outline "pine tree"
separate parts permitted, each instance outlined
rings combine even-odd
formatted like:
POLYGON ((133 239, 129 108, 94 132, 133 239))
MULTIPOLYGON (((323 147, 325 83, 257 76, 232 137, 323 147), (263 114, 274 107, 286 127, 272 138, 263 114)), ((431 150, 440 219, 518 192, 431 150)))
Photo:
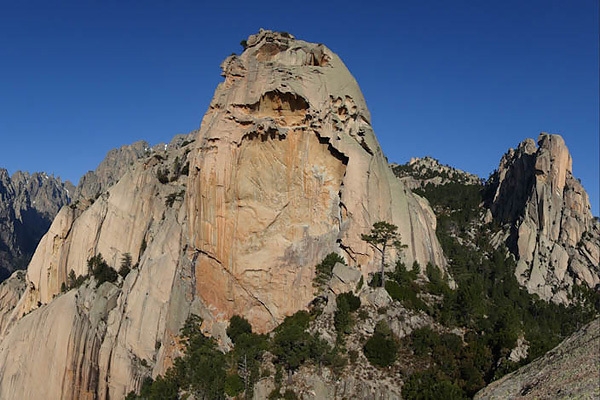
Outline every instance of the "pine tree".
POLYGON ((396 225, 383 221, 379 221, 374 223, 372 228, 369 234, 362 234, 361 239, 371 245, 375 249, 381 253, 381 270, 380 272, 381 276, 380 283, 383 288, 385 285, 385 269, 386 251, 390 246, 400 250, 406 246, 401 244, 401 235, 397 232, 398 228, 396 225))

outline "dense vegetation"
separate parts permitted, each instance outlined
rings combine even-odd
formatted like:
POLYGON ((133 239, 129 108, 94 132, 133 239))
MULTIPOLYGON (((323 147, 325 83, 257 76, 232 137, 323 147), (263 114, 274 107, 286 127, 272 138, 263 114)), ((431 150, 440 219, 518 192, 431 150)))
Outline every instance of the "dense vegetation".
MULTIPOLYGON (((227 333, 234 346, 228 352, 220 351, 215 340, 205 337, 199 329, 201 320, 191 316, 182 331, 184 354, 164 376, 144 381, 140 394, 130 393, 128 399, 174 399, 186 394, 193 394, 195 398, 220 399, 226 397, 251 398, 256 381, 271 375, 276 383, 269 399, 295 399, 298 395, 284 382, 304 365, 313 365, 318 371, 326 365, 335 375, 344 373, 346 365, 357 362, 359 355, 356 350, 348 350, 348 338, 358 341, 358 348, 374 368, 396 374, 403 380, 402 397, 408 399, 468 399, 488 383, 543 354, 597 315, 600 308, 600 296, 586 287, 576 287, 573 292, 574 304, 568 307, 545 302, 521 289, 515 277, 515 260, 506 247, 493 248, 488 239, 501 227, 481 224, 483 186, 451 183, 441 186, 426 185, 419 193, 427 198, 438 216, 437 235, 449 262, 448 268, 457 288, 450 289, 449 277, 431 263, 422 268, 416 261, 409 268, 401 261, 396 262, 392 270, 386 266, 386 274, 374 273, 370 286, 383 286, 395 303, 415 313, 426 313, 436 322, 431 326, 425 325, 400 340, 388 326, 385 308, 367 311, 353 291, 336 295, 336 310, 330 318, 336 337, 334 345, 320 337, 313 323, 320 318, 323 304, 318 302, 312 312, 300 311, 287 318, 269 336, 255 334, 247 320, 239 316, 232 316, 227 333), (357 334, 356 326, 369 319, 376 324, 372 335, 357 334), (511 350, 522 344, 528 345, 526 358, 511 362, 511 350)), ((336 263, 345 263, 342 257, 332 253, 316 266, 314 284, 318 298, 322 303, 336 263)))
POLYGON ((109 282, 113 283, 117 282, 119 274, 123 279, 129 274, 132 268, 138 268, 138 263, 132 266, 132 257, 130 253, 124 253, 121 260, 120 267, 118 272, 105 261, 101 253, 99 253, 87 260, 87 264, 88 274, 77 276, 73 269, 71 270, 67 276, 67 280, 61 284, 61 292, 80 287, 85 282, 92 276, 96 282, 96 287, 98 287, 105 282, 109 282))
POLYGON ((402 265, 397 265, 393 278, 398 287, 386 287, 392 296, 410 308, 424 310, 444 326, 450 328, 460 327, 466 332, 463 339, 455 335, 440 333, 427 328, 415 331, 403 342, 403 346, 411 350, 416 364, 429 365, 409 377, 403 389, 403 396, 408 399, 462 398, 471 396, 487 383, 542 355, 595 316, 600 311, 598 295, 586 287, 579 287, 573 292, 578 301, 568 307, 543 301, 520 287, 515 276, 515 260, 505 247, 493 248, 488 240, 499 227, 490 224, 482 226, 480 222, 483 187, 451 183, 441 186, 428 185, 419 193, 427 198, 438 215, 437 235, 449 261, 449 270, 459 288, 451 291, 438 269, 427 268, 428 284, 417 284, 402 265), (510 361, 508 356, 520 338, 529 345, 527 358, 517 362, 510 361), (422 292, 438 295, 439 301, 428 304, 419 301, 422 292), (408 289, 415 294, 407 294, 408 289))

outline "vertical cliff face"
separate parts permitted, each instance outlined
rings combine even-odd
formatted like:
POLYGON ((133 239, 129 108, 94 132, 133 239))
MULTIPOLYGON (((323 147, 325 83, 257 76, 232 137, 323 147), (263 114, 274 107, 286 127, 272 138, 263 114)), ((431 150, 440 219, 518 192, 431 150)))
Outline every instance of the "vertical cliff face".
POLYGON ((183 202, 187 176, 181 173, 186 160, 187 150, 180 147, 167 151, 153 153, 135 163, 117 182, 90 204, 84 202, 63 208, 42 240, 27 270, 26 278, 14 275, 0 286, 0 361, 0 398, 8 398, 15 394, 20 398, 74 399, 89 398, 122 398, 147 376, 165 372, 178 348, 174 339, 191 310, 200 315, 202 310, 192 308, 192 281, 189 277, 192 266, 186 256, 183 235, 186 217, 183 202), (110 266, 118 269, 125 253, 129 253, 135 265, 126 277, 97 286, 95 279, 87 278, 80 287, 61 294, 61 289, 71 270, 77 276, 91 275, 86 261, 93 255, 101 254, 110 266), (51 384, 42 387, 31 382, 44 380, 48 370, 52 370, 51 384))
POLYGON ((40 243, 23 280, 16 277, 0 288, 0 390, 0 398, 9 392, 21 398, 40 398, 41 388, 33 382, 52 369, 52 384, 45 387, 44 397, 51 399, 122 398, 146 377, 163 373, 178 353, 177 335, 190 312, 202 316, 205 330, 220 338, 232 313, 244 314, 258 331, 265 332, 299 309, 305 309, 313 298, 314 267, 327 254, 336 250, 365 275, 375 270, 378 260, 359 234, 367 233, 375 221, 384 220, 397 225, 406 245, 405 262, 433 263, 444 269, 446 263, 435 235, 435 217, 425 200, 413 195, 393 175, 371 129, 369 112, 356 83, 339 58, 326 47, 293 39, 290 35, 263 31, 248 40, 248 49, 240 56, 230 56, 223 64, 225 80, 218 88, 199 132, 149 152, 143 142, 108 156, 104 166, 83 180, 77 194, 80 201, 62 209, 40 243), (96 279, 86 278, 82 286, 60 293, 71 271, 77 276, 89 275, 87 260, 99 253, 116 270, 126 252, 130 254, 136 267, 125 277, 96 287, 96 279), (21 338, 37 343, 27 347, 21 338), (15 366, 7 360, 20 360, 15 366))
POLYGON ((494 196, 490 206, 493 216, 498 220, 511 226, 512 249, 518 259, 516 275, 519 281, 527 287, 530 292, 536 293, 545 299, 566 303, 573 284, 584 284, 593 289, 600 281, 600 224, 592 215, 588 196, 581 184, 572 174, 572 160, 564 141, 560 136, 543 133, 539 136, 537 146, 531 138, 520 144, 516 150, 511 150, 502 158, 499 169, 493 178, 494 196))
POLYGON ((196 269, 197 293, 207 304, 229 315, 243 312, 259 330, 267 330, 312 299, 313 268, 328 252, 342 250, 349 261, 362 266, 364 275, 374 270, 373 255, 367 244, 361 241, 360 234, 368 232, 374 222, 384 220, 397 225, 408 248, 405 255, 409 263, 416 259, 423 265, 430 261, 444 268, 445 262, 435 236, 435 217, 426 203, 412 194, 393 176, 374 135, 365 101, 354 79, 340 59, 325 46, 296 40, 289 35, 263 31, 248 38, 247 47, 241 56, 231 55, 222 65, 225 81, 219 85, 197 136, 198 144, 191 167, 188 203, 190 243, 198 253, 196 269))

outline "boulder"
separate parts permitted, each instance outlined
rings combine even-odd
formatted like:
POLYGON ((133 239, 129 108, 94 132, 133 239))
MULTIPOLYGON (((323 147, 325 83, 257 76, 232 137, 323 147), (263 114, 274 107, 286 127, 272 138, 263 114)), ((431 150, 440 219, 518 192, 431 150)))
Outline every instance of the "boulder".
POLYGON ((348 266, 341 263, 336 263, 333 269, 333 275, 329 284, 330 291, 331 289, 335 295, 346 292, 352 292, 356 290, 359 282, 362 277, 362 274, 360 270, 354 267, 348 266))

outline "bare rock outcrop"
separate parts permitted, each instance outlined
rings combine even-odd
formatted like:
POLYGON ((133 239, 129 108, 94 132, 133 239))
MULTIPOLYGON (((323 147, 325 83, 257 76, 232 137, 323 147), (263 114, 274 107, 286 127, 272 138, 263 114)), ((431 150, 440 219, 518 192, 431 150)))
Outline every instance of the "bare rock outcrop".
POLYGON ((145 141, 138 141, 130 145, 125 145, 117 149, 110 150, 102 161, 94 171, 88 171, 80 180, 77 187, 74 198, 77 199, 95 199, 103 192, 118 181, 131 167, 135 161, 148 155, 151 150, 151 146, 145 141))
POLYGON ((225 81, 219 85, 197 136, 198 143, 190 169, 190 188, 188 192, 189 234, 191 244, 199 254, 196 269, 197 294, 209 305, 229 316, 243 312, 259 331, 270 330, 286 316, 306 306, 313 296, 312 281, 314 266, 330 251, 342 252, 351 264, 360 265, 365 276, 376 269, 373 252, 359 235, 368 232, 374 222, 383 220, 397 225, 407 247, 405 256, 410 266, 415 259, 423 265, 430 261, 443 269, 445 261, 435 235, 435 217, 426 201, 414 195, 396 179, 388 165, 371 127, 371 117, 357 83, 339 58, 325 46, 294 39, 291 35, 262 31, 247 40, 247 47, 243 54, 230 56, 221 64, 225 81))
POLYGON ((581 184, 572 174, 572 160, 564 141, 559 135, 541 133, 537 144, 530 138, 521 143, 516 150, 511 149, 502 158, 499 168, 490 181, 491 195, 489 207, 494 218, 510 227, 509 243, 518 260, 516 274, 518 279, 530 292, 538 294, 542 299, 567 303, 574 284, 584 284, 591 288, 600 283, 600 223, 592 215, 588 196, 581 184))
POLYGON ((25 277, 25 271, 17 271, 0 284, 0 335, 9 324, 12 312, 17 306, 21 298, 27 287, 27 283, 25 277))
POLYGON ((0 286, 0 360, 21 360, 16 364, 2 361, 0 368, 0 398, 9 398, 7 394, 18 394, 19 398, 79 399, 84 398, 123 398, 129 391, 138 387, 146 376, 163 373, 177 354, 178 346, 174 339, 190 311, 200 315, 204 311, 193 305, 191 272, 192 264, 186 255, 182 233, 186 218, 183 203, 187 176, 173 173, 173 164, 183 165, 187 150, 181 147, 158 156, 152 155, 135 163, 118 181, 87 207, 73 206, 63 208, 42 240, 28 268, 25 282, 16 289, 8 286, 12 279, 0 286), (130 254, 135 265, 131 272, 123 279, 97 287, 95 279, 87 277, 82 286, 61 294, 61 289, 71 270, 77 276, 89 276, 87 259, 101 253, 109 265, 117 269, 125 253, 130 254), (32 379, 41 379, 52 368, 52 384, 43 387, 44 397, 40 385, 32 385, 32 379), (171 168, 170 178, 164 183, 159 180, 160 172, 171 168), (18 288, 20 296, 13 295, 18 288))
POLYGON ((596 319, 565 340, 545 355, 529 364, 491 384, 480 391, 475 395, 475 399, 596 399, 600 397, 600 386, 599 382, 600 370, 600 320, 596 319))

